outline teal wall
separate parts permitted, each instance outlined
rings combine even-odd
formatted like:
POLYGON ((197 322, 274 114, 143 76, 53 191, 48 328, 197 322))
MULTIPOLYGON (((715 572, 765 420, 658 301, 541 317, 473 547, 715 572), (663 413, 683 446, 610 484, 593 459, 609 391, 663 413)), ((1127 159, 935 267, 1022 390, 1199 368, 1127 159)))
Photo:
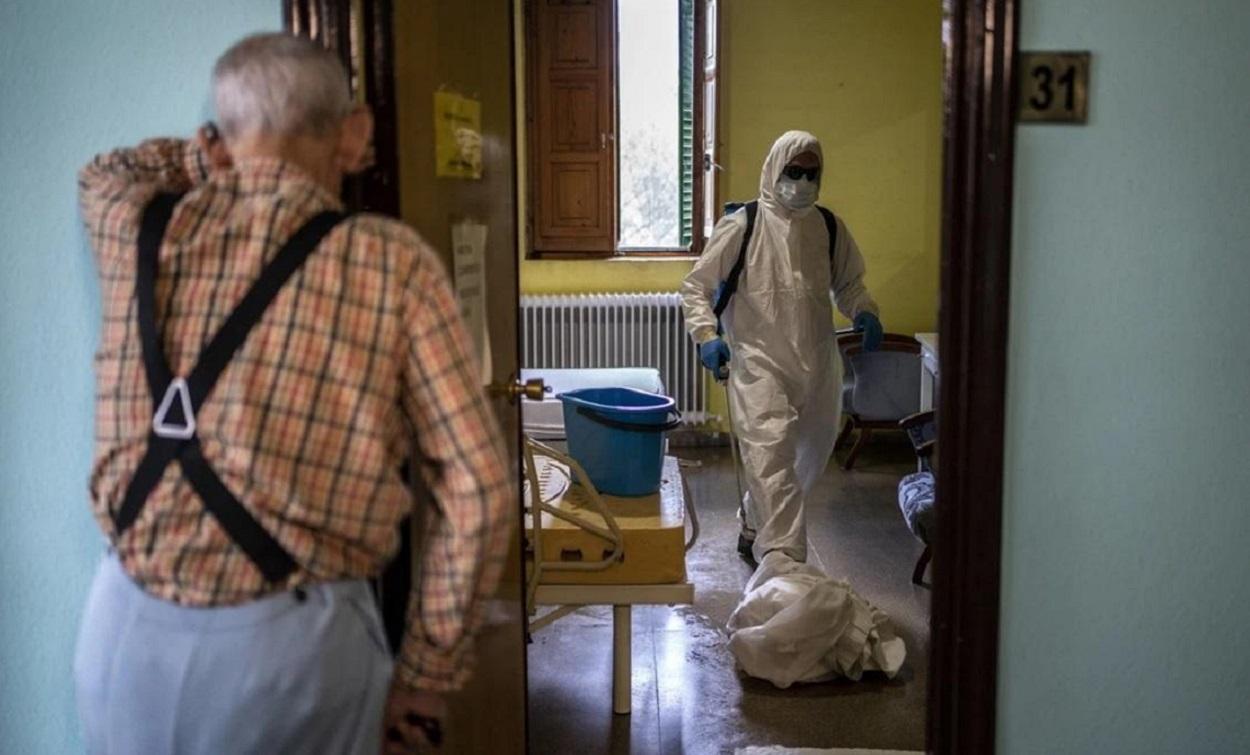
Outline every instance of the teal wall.
POLYGON ((0 753, 72 753, 80 750, 70 677, 74 637, 93 566, 101 551, 101 537, 88 513, 87 486, 92 445, 92 355, 98 332, 98 288, 76 208, 76 169, 98 151, 153 135, 189 135, 208 112, 208 83, 212 62, 230 43, 247 32, 280 27, 280 0, 161 1, 34 0, 0 3, 0 753))
POLYGON ((998 739, 1002 753, 1233 753, 1250 748, 1250 457, 1247 450, 1250 421, 1250 136, 1250 5, 1243 0, 1178 3, 1167 0, 1048 0, 1021 2, 1022 49, 1089 49, 1093 54, 1090 123, 1084 127, 1027 125, 1018 128, 1010 344, 998 739))

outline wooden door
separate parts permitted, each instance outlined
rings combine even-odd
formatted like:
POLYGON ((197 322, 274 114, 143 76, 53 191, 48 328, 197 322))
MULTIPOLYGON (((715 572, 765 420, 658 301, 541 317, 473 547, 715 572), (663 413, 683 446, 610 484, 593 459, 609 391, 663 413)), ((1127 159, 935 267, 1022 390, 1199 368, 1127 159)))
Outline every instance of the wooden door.
MULTIPOLYGON (((486 226, 485 297, 491 373, 482 382, 505 383, 517 375, 518 276, 511 5, 507 3, 466 3, 461 0, 429 0, 393 3, 388 0, 285 0, 288 28, 314 37, 342 53, 359 95, 373 108, 377 125, 377 165, 364 180, 348 187, 348 202, 354 206, 396 215, 417 229, 442 256, 452 272, 452 226, 465 221, 486 226), (451 92, 481 104, 481 179, 437 178, 436 174, 434 110, 435 92, 451 92)), ((476 672, 465 689, 449 698, 450 710, 442 753, 520 753, 526 750, 526 682, 520 517, 521 501, 518 475, 513 538, 503 581, 486 612, 488 618, 476 645, 476 672)), ((384 607, 393 620, 402 618, 402 603, 420 560, 410 552, 407 569, 393 567, 382 590, 384 607)), ((495 398, 494 405, 515 469, 519 469, 519 408, 505 398, 495 398)))
MULTIPOLYGON (((393 25, 401 215, 444 255, 451 270, 452 225, 465 221, 486 225, 485 282, 491 373, 488 380, 499 385, 514 379, 518 371, 518 280, 511 8, 508 3, 466 3, 460 0, 394 3, 393 25), (434 99, 437 92, 452 93, 481 104, 481 179, 440 178, 436 176, 434 99)), ((477 645, 476 673, 465 690, 452 698, 445 753, 514 753, 525 752, 526 684, 519 476, 514 534, 504 579, 488 613, 489 618, 477 645)), ((495 409, 506 437, 514 469, 519 469, 519 408, 504 398, 495 398, 495 409)))
POLYGON ((616 185, 614 1, 610 0, 532 0, 527 3, 527 50, 531 99, 528 110, 531 157, 530 168, 532 247, 535 254, 612 255, 616 248, 615 189, 616 185))

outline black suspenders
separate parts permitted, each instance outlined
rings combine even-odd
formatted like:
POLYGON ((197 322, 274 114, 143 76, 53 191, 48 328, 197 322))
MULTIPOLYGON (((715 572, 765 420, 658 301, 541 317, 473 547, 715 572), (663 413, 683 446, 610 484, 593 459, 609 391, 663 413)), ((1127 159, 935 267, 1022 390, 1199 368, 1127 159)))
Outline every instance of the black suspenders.
POLYGON ((146 379, 156 408, 146 452, 128 486, 124 500, 112 518, 119 536, 132 525, 169 464, 177 460, 185 477, 216 520, 270 582, 281 582, 297 568, 294 560, 231 493, 205 459, 196 432, 195 417, 231 359, 287 281, 295 273, 337 223, 346 217, 343 213, 328 211, 318 214, 299 228, 269 263, 238 305, 201 353, 196 364, 186 377, 172 375, 165 355, 155 316, 155 287, 160 245, 179 195, 160 194, 144 210, 138 241, 136 289, 138 304, 138 318, 146 379))

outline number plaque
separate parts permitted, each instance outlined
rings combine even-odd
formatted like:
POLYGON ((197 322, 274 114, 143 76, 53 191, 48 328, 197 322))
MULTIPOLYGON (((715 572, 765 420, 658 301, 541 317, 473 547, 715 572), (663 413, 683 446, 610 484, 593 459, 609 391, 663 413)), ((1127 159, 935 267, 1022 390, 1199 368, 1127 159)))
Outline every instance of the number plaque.
POLYGON ((1019 59, 1019 122, 1032 122, 1083 123, 1087 121, 1090 56, 1089 52, 1022 52, 1019 59))

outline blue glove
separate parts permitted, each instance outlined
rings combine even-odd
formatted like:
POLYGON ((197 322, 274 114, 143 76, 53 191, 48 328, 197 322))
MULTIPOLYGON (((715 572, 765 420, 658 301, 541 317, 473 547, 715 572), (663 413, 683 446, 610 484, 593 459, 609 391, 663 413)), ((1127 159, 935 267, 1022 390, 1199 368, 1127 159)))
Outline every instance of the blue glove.
POLYGON ((722 377, 721 370, 730 361, 730 349, 723 339, 716 338, 700 345, 699 349, 700 357, 703 366, 714 373, 718 378, 722 377))
POLYGON ((865 311, 859 313, 854 319, 854 328, 856 332, 863 332, 863 348, 865 352, 871 352, 877 350, 883 338, 883 327, 877 316, 870 312, 865 311))

